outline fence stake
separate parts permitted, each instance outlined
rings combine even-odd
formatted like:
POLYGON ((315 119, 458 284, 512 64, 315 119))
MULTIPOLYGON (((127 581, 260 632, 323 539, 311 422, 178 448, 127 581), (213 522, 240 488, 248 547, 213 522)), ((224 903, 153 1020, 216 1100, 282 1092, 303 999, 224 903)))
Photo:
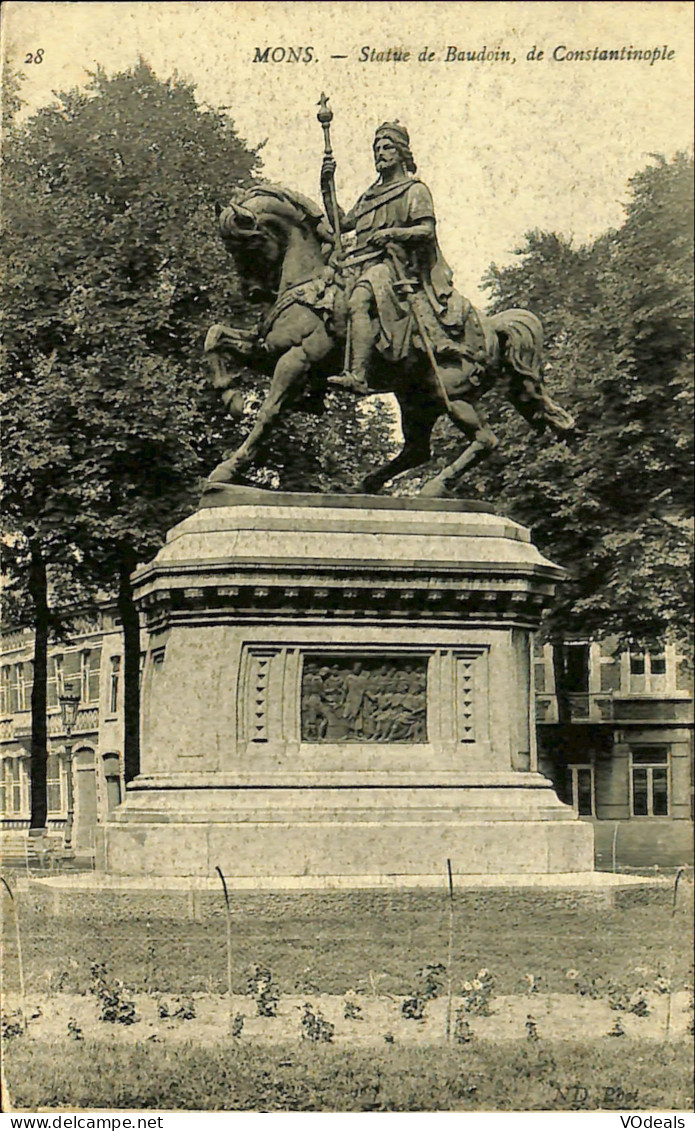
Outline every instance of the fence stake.
POLYGON ((612 870, 615 874, 617 870, 616 863, 616 852, 617 840, 619 828, 619 822, 615 821, 612 843, 612 870))
POLYGON ((20 929, 18 904, 9 885, 5 879, 0 876, 0 878, 9 896, 12 903, 14 914, 19 973, 22 1021, 23 1028, 26 1033, 27 1027, 27 1016, 23 960, 20 929))
POLYGON ((450 1044, 451 1034, 452 992, 453 935, 454 930, 453 909, 453 883, 451 861, 447 857, 447 863, 449 898, 448 935, 447 974, 447 999, 446 1022, 446 1041, 450 1044))
POLYGON ((232 963, 231 940, 232 942, 231 913, 228 891, 224 875, 219 866, 216 866, 216 870, 220 877, 223 887, 226 909, 226 929, 227 971, 228 1007, 230 1033, 232 1026, 233 1014, 232 991, 232 963))
MULTIPOLYGON (((665 1028, 665 1038, 668 1039, 670 1030, 672 1005, 673 981, 673 971, 675 964, 675 954, 673 954, 670 966, 671 968, 671 976, 669 980, 669 985, 667 1003, 667 1010, 665 1028)), ((680 866, 677 871, 674 883, 671 916, 672 921, 675 916, 677 908, 678 891, 680 880, 685 871, 685 866, 680 866)))

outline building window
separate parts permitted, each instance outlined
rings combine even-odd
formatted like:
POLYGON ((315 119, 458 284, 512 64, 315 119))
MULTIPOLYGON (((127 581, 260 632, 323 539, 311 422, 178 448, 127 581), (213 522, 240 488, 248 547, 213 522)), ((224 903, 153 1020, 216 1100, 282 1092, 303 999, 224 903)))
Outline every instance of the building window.
POLYGON ((589 672, 590 644, 566 644, 564 652, 564 690, 571 694, 588 694, 589 688, 589 672))
POLYGON ((637 746, 631 750, 632 774, 632 815, 637 816, 668 816, 669 808, 668 755, 669 750, 668 746, 637 746))
POLYGON ((59 654, 51 657, 49 661, 48 669, 47 690, 47 707, 57 707, 59 704, 59 697, 63 692, 64 688, 63 669, 63 656, 59 654))
POLYGON ((599 673, 599 692, 621 692, 621 675, 620 654, 617 648, 617 642, 615 638, 610 638, 600 644, 599 673))
POLYGON ((80 686, 81 700, 86 703, 98 702, 99 696, 99 674, 101 655, 100 649, 90 649, 82 652, 80 656, 80 686))
POLYGON ((11 693, 12 673, 10 665, 2 666, 0 674, 0 701, 1 705, 0 709, 3 715, 12 713, 11 700, 11 693))
POLYGON ((5 815, 12 816, 20 814, 22 809, 21 768, 19 758, 9 758, 4 761, 3 770, 3 811, 5 815))
POLYGON ((665 653, 657 653, 659 654, 650 653, 650 661, 651 675, 666 675, 666 658, 665 653))
POLYGON ((47 808, 49 814, 58 814, 62 812, 62 789, 61 760, 59 756, 55 754, 50 754, 47 760, 47 776, 46 780, 47 790, 47 808))
POLYGON ((118 709, 121 656, 111 657, 110 685, 109 694, 109 709, 110 713, 115 714, 118 709))
POLYGON ((574 765, 569 767, 571 778, 571 802, 576 813, 580 816, 594 816, 594 773, 592 765, 574 765))
POLYGON ((12 692, 12 703, 13 709, 20 712, 27 710, 27 688, 25 668, 24 663, 17 663, 14 667, 14 686, 12 692))
POLYGON ((665 652, 629 652, 629 690, 631 694, 648 693, 654 694, 666 692, 667 688, 667 661, 665 652))

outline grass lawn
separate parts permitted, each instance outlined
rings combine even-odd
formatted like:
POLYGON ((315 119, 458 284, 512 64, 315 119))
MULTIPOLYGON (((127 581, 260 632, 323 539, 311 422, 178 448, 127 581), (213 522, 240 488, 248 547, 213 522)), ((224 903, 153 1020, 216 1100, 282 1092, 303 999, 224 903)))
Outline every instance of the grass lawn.
POLYGON ((93 1042, 48 1044, 17 1039, 7 1043, 5 1068, 15 1109, 33 1112, 42 1108, 279 1111, 599 1110, 686 1111, 692 1109, 691 1048, 684 1042, 654 1045, 640 1042, 606 1040, 589 1044, 481 1043, 460 1048, 409 1048, 385 1045, 382 1050, 344 1049, 298 1043, 272 1049, 229 1044, 201 1050, 192 1044, 173 1047, 143 1043, 128 1047, 93 1042))
MULTIPOLYGON (((673 1031, 670 1041, 633 1039, 634 1026, 620 1039, 609 1037, 603 1024, 596 1039, 558 1040, 539 1024, 540 1043, 524 1039, 521 1022, 510 1040, 489 1041, 483 1027, 469 1044, 455 1045, 380 1041, 368 1048, 357 1044, 313 1044, 298 1037, 289 1043, 258 1044, 248 1034, 200 1045, 193 1037, 169 1041, 165 1032, 142 1041, 134 1025, 126 1042, 102 1034, 98 1042, 85 1026, 83 1040, 41 1036, 39 1021, 27 1035, 4 1040, 5 1069, 13 1105, 26 1111, 49 1107, 280 1111, 563 1110, 574 1108, 682 1111, 692 1106, 692 1048, 673 1031)), ((572 994, 573 986, 597 983, 605 1006, 608 982, 629 992, 665 977, 679 994, 692 980, 692 883, 682 883, 676 915, 672 914, 670 888, 639 888, 620 895, 615 908, 525 891, 460 893, 455 905, 452 975, 454 994, 484 966, 492 973, 496 995, 524 995, 531 973, 541 994, 572 994)), ((411 994, 421 967, 447 961, 448 908, 445 893, 362 891, 283 894, 237 893, 234 900, 232 964, 234 993, 245 994, 248 970, 254 963, 270 969, 281 996, 342 994, 351 989, 381 996, 411 994)), ((151 994, 221 994, 226 986, 225 920, 221 914, 205 921, 119 918, 96 907, 83 916, 47 917, 29 893, 18 896, 28 1004, 48 994, 86 994, 92 963, 100 963, 131 992, 151 994)), ((4 991, 12 996, 19 990, 14 925, 5 900, 4 991)))
MULTIPOLYGON (((644 978, 665 974, 679 990, 692 979, 692 883, 681 883, 677 913, 672 917, 670 889, 639 889, 625 894, 613 909, 580 902, 573 908, 550 897, 519 892, 495 892, 463 896, 455 903, 453 981, 472 978, 482 966, 492 971, 498 993, 513 994, 527 990, 526 973, 533 974, 544 992, 568 992, 567 970, 573 968, 584 976, 640 986, 644 978)), ((237 900, 232 923, 233 992, 245 993, 247 971, 254 962, 270 968, 281 993, 334 993, 371 988, 370 972, 377 978, 380 992, 409 994, 418 969, 429 963, 447 963, 448 906, 444 893, 362 891, 284 895, 280 903, 256 893, 237 900)), ((27 991, 45 991, 49 971, 55 986, 74 993, 88 990, 91 963, 106 963, 110 974, 134 990, 179 993, 226 990, 226 933, 223 915, 207 921, 103 918, 98 909, 84 917, 44 917, 28 895, 20 895, 20 912, 27 991)), ((5 989, 18 989, 13 920, 5 902, 5 989)))

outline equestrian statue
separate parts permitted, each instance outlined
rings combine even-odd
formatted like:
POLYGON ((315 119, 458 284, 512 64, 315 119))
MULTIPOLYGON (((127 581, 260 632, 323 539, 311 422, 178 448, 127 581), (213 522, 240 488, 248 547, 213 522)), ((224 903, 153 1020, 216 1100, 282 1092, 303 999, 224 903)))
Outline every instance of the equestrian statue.
POLYGON ((280 186, 259 184, 247 191, 238 203, 216 208, 221 236, 234 261, 248 300, 267 304, 255 333, 218 324, 209 330, 204 347, 215 382, 231 412, 239 400, 226 361, 230 358, 272 375, 269 390, 245 441, 211 472, 207 487, 243 482, 243 473, 262 459, 277 419, 293 409, 321 412, 326 391, 337 387, 359 397, 392 392, 399 403, 404 444, 396 458, 368 474, 356 491, 375 494, 395 476, 430 460, 430 438, 437 418, 446 414, 468 440, 462 452, 422 488, 421 495, 444 498, 455 492, 466 472, 490 454, 499 443, 477 403, 494 384, 502 383, 506 397, 536 432, 567 433, 575 426, 571 415, 551 399, 542 379, 543 329, 537 317, 525 309, 512 309, 490 316, 477 311, 453 286, 453 277, 438 244, 433 201, 428 187, 417 176, 408 131, 399 121, 387 122, 377 128, 372 146, 377 178, 346 215, 337 202, 330 134, 331 111, 323 94, 318 115, 325 136, 321 175, 323 210, 305 196, 280 186))

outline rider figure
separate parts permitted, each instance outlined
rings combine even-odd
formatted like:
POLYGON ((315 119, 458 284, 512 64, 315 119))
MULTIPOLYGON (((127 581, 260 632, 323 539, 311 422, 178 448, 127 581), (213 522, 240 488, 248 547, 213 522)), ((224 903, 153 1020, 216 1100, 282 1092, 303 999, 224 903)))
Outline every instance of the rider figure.
MULTIPOLYGON (((341 231, 356 231, 355 246, 344 255, 341 265, 348 303, 349 345, 346 355, 346 370, 329 381, 362 396, 370 392, 366 377, 374 348, 390 361, 399 361, 407 355, 415 332, 412 313, 398 286, 406 274, 418 284, 414 299, 434 352, 470 356, 470 346, 481 353, 484 343, 480 326, 470 304, 453 289, 453 274, 443 258, 437 240, 434 207, 429 188, 415 175, 416 169, 406 128, 397 121, 382 124, 376 131, 373 148, 378 180, 362 195, 347 216, 341 215, 341 231), (467 348, 463 348, 464 327, 468 319, 467 348)), ((336 166, 332 155, 324 157, 320 180, 325 208, 330 216, 330 186, 336 166)), ((415 345, 424 348, 416 336, 415 345)))

